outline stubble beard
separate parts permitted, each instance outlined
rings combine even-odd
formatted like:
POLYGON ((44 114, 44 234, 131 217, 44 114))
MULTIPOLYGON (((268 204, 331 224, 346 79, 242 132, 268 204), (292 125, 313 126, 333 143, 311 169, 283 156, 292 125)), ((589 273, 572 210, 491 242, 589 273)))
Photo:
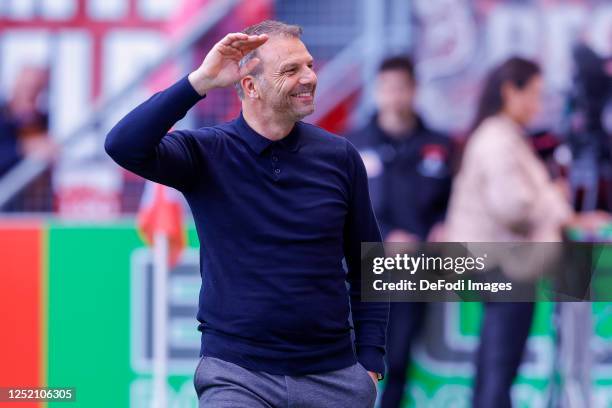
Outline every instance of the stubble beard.
POLYGON ((280 116, 291 120, 295 122, 300 121, 314 112, 314 102, 308 106, 298 107, 294 104, 301 102, 297 101, 292 101, 290 94, 279 100, 275 101, 272 105, 273 111, 280 116))

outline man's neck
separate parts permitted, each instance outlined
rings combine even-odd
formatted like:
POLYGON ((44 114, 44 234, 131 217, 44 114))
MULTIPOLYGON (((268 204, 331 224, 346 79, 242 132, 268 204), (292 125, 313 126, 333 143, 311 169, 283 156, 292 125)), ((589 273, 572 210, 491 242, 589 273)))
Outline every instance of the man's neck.
POLYGON ((388 113, 387 114, 379 112, 377 119, 378 126, 387 134, 394 138, 401 138, 409 135, 416 125, 416 118, 415 114, 411 112, 406 114, 388 113))
POLYGON ((263 112, 259 112, 244 105, 243 105, 242 109, 243 116, 247 124, 255 131, 259 134, 268 139, 275 141, 282 139, 288 135, 295 125, 295 121, 286 119, 284 120, 273 114, 263 112))

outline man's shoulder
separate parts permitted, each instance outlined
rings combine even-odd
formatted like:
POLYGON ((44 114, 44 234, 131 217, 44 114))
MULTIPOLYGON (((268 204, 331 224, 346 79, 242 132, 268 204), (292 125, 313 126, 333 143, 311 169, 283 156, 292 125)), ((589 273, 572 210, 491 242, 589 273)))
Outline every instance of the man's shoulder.
POLYGON ((214 155, 227 148, 228 144, 228 141, 235 140, 236 129, 232 126, 232 122, 223 123, 215 125, 205 126, 193 129, 181 129, 175 130, 170 133, 171 137, 183 139, 186 141, 191 141, 190 147, 201 149, 207 153, 207 155, 214 155))
POLYGON ((221 135, 227 134, 231 135, 237 131, 235 127, 234 121, 225 122, 225 123, 210 125, 206 125, 195 129, 195 132, 205 137, 210 137, 216 135, 221 135))
POLYGON ((346 133, 346 137, 353 145, 359 149, 367 149, 372 148, 381 143, 380 132, 373 120, 368 123, 353 129, 346 133))
POLYGON ((233 121, 223 123, 214 125, 204 126, 191 131, 194 136, 199 140, 206 142, 213 142, 225 139, 226 138, 236 136, 238 132, 233 121))
POLYGON ((316 125, 304 122, 298 122, 301 130, 301 137, 304 143, 316 145, 320 145, 322 147, 328 147, 330 148, 337 147, 346 149, 348 143, 345 137, 333 133, 316 125))
POLYGON ((346 166, 347 160, 354 160, 354 157, 359 155, 356 148, 353 145, 346 137, 335 134, 320 127, 315 125, 302 122, 299 122, 301 127, 301 151, 306 152, 313 156, 323 160, 332 159, 341 166, 346 166))

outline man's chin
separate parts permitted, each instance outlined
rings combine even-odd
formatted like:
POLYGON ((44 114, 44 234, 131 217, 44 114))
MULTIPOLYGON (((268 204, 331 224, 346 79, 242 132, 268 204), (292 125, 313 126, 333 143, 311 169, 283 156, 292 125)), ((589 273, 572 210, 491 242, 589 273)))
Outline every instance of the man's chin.
POLYGON ((298 111, 296 111, 296 116, 300 118, 297 120, 301 120, 310 115, 313 113, 314 113, 314 105, 313 103, 310 107, 306 107, 301 109, 298 111))

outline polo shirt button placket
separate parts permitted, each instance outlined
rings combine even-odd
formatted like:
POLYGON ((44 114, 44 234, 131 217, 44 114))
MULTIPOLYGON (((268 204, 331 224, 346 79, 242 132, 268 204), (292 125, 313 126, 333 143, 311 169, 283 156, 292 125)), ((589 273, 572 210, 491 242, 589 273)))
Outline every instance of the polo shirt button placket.
POLYGON ((280 172, 281 174, 281 169, 277 167, 278 165, 279 158, 276 152, 272 151, 272 157, 271 155, 272 165, 273 177, 275 181, 279 180, 280 172))

